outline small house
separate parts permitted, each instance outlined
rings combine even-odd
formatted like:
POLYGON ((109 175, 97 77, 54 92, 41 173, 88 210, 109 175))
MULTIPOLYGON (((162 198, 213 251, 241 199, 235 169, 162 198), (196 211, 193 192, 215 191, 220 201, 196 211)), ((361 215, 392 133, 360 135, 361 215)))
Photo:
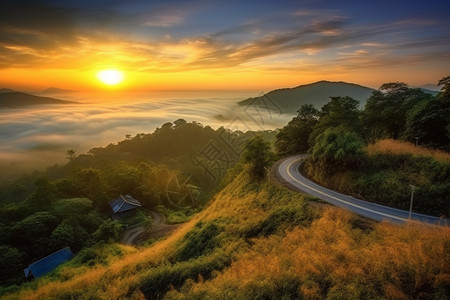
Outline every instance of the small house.
POLYGON ((113 200, 109 203, 112 210, 115 215, 131 211, 137 208, 142 206, 140 202, 129 195, 119 195, 118 197, 113 200))
POLYGON ((32 275, 35 279, 41 277, 50 272, 56 268, 63 263, 69 260, 73 257, 73 254, 69 247, 66 247, 35 262, 29 265, 24 271, 26 279, 32 275))

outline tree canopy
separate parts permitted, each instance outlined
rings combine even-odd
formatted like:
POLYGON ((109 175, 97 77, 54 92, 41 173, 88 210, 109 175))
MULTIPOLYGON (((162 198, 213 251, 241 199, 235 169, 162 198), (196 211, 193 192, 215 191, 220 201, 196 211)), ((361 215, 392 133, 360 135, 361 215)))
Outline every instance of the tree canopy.
POLYGON ((266 141, 260 136, 256 136, 251 140, 246 143, 244 150, 242 155, 244 162, 249 164, 249 171, 251 177, 258 180, 263 179, 266 175, 268 170, 267 169, 271 161, 272 157, 271 149, 270 144, 266 141))

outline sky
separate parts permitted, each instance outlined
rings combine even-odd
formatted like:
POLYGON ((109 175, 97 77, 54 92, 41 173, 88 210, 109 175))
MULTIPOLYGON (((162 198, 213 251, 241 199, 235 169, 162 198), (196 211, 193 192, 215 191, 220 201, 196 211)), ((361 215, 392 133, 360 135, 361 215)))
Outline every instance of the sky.
POLYGON ((286 0, 269 1, 167 0, 163 1, 113 0, 1 0, 0 5, 0 87, 31 91, 38 91, 50 87, 83 91, 109 91, 120 92, 143 91, 226 90, 251 90, 268 91, 275 88, 290 87, 322 80, 343 81, 356 83, 375 88, 386 82, 401 81, 413 86, 437 83, 442 77, 450 75, 450 1, 427 0, 372 1, 286 0), (125 81, 115 86, 106 86, 97 80, 96 73, 106 69, 115 69, 123 72, 125 81))

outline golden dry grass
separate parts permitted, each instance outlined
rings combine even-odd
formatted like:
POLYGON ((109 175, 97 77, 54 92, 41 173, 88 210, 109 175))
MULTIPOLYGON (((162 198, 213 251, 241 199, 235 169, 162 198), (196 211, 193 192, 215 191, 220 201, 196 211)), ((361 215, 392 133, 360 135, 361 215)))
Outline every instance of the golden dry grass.
POLYGON ((386 223, 379 223, 362 228, 355 226, 359 221, 358 217, 341 209, 327 208, 308 226, 298 226, 282 232, 276 232, 266 237, 256 236, 247 240, 240 237, 244 229, 260 224, 279 209, 289 207, 302 210, 304 202, 303 196, 266 184, 249 186, 248 178, 241 174, 234 181, 218 194, 208 207, 166 239, 156 243, 150 247, 141 249, 123 248, 124 256, 108 266, 98 266, 92 269, 81 269, 53 282, 43 278, 35 288, 29 287, 13 295, 5 296, 5 299, 145 299, 139 288, 142 276, 162 264, 176 252, 178 243, 199 222, 220 222, 224 225, 220 234, 222 253, 235 253, 231 265, 221 271, 215 271, 211 279, 193 276, 179 289, 174 288, 164 296, 168 299, 232 299, 281 298, 287 295, 299 295, 306 299, 341 298, 350 299, 375 298, 396 299, 407 299, 441 286, 450 285, 450 228, 426 226, 414 223, 398 226, 386 223))
POLYGON ((419 146, 417 148, 414 144, 402 141, 395 140, 389 139, 385 139, 377 142, 377 143, 367 146, 367 152, 369 155, 373 155, 377 153, 390 153, 399 155, 404 154, 409 154, 426 156, 430 156, 439 161, 450 162, 450 153, 434 149, 427 148, 419 146))
POLYGON ((384 223, 378 223, 370 234, 364 234, 357 230, 351 228, 351 219, 355 217, 344 211, 332 208, 325 211, 322 217, 314 222, 309 228, 297 227, 283 237, 276 235, 266 238, 254 239, 252 249, 243 254, 228 268, 212 280, 190 284, 188 291, 170 291, 168 299, 187 299, 203 294, 209 295, 212 299, 216 297, 246 299, 249 295, 246 291, 255 292, 254 288, 271 292, 278 289, 277 285, 290 280, 295 280, 298 284, 298 288, 305 299, 323 299, 331 295, 342 295, 347 299, 358 299, 370 296, 392 299, 408 299, 411 293, 419 295, 425 287, 450 284, 450 227, 429 227, 413 223, 401 226, 384 223), (327 291, 326 285, 331 285, 327 291))

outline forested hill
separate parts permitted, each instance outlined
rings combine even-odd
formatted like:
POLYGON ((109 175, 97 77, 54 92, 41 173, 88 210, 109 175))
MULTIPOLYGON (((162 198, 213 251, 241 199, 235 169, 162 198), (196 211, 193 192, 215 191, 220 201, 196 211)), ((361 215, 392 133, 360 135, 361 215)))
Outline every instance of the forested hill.
POLYGON ((0 108, 16 108, 33 105, 52 104, 68 104, 74 102, 56 99, 54 98, 37 96, 20 92, 13 91, 4 89, 0 94, 0 108))
POLYGON ((370 96, 374 89, 351 83, 341 82, 320 81, 315 83, 300 86, 293 88, 278 89, 270 92, 260 97, 250 98, 238 103, 241 105, 256 105, 261 104, 263 107, 269 101, 276 104, 283 113, 293 113, 305 104, 313 104, 316 108, 320 108, 330 101, 330 97, 349 96, 359 101, 362 108, 370 96))

